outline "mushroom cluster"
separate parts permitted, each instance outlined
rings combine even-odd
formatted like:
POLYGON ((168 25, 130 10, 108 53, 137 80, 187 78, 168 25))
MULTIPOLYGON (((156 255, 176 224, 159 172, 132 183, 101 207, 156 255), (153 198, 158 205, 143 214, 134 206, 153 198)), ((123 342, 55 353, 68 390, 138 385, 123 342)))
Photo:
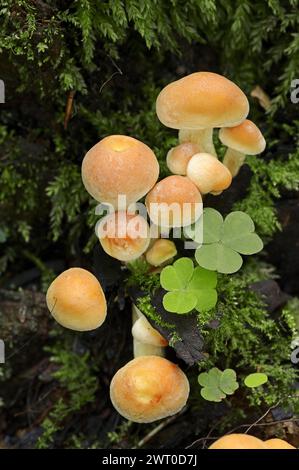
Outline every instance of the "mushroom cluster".
POLYGON ((196 184, 202 194, 209 193, 217 194, 230 186, 232 177, 236 176, 245 160, 245 155, 254 155, 262 153, 265 149, 266 143, 262 133, 254 123, 247 118, 249 111, 249 104, 245 95, 238 86, 226 78, 218 74, 209 72, 196 72, 166 86, 160 93, 157 99, 156 108, 158 118, 164 125, 179 131, 179 145, 169 151, 167 157, 167 164, 170 171, 175 174, 186 175, 196 184), (213 128, 220 128, 219 139, 228 148, 222 163, 211 158, 217 156, 213 141, 213 128))
MULTIPOLYGON (((239 87, 223 76, 208 72, 198 72, 185 77, 166 86, 157 97, 156 109, 159 120, 168 127, 179 130, 179 144, 168 152, 166 159, 168 167, 173 174, 159 181, 159 164, 153 151, 141 141, 125 135, 113 135, 103 138, 86 153, 82 163, 82 180, 87 191, 95 200, 113 209, 97 223, 96 233, 105 253, 125 264, 142 257, 151 270, 158 270, 173 260, 177 253, 175 242, 161 237, 165 229, 189 226, 198 220, 202 213, 202 196, 208 193, 217 194, 228 188, 244 160, 246 154, 255 154, 264 151, 265 142, 257 127, 246 119, 249 111, 248 100, 239 87), (220 128, 220 139, 228 148, 223 164, 217 157, 213 142, 213 128, 220 128), (138 203, 144 196, 148 217, 138 212, 138 203), (158 229, 159 236, 152 236, 149 221, 158 229)), ((113 405, 122 416, 132 421, 147 423, 175 414, 185 406, 189 393, 188 379, 179 367, 165 358, 168 343, 134 305, 132 334, 134 347, 134 359, 117 371, 111 381, 110 394, 113 405)), ((54 318, 64 327, 80 331, 87 331, 100 327, 105 320, 107 308, 104 294, 100 284, 93 274, 81 268, 71 268, 59 275, 51 284, 47 293, 47 305, 54 318)))

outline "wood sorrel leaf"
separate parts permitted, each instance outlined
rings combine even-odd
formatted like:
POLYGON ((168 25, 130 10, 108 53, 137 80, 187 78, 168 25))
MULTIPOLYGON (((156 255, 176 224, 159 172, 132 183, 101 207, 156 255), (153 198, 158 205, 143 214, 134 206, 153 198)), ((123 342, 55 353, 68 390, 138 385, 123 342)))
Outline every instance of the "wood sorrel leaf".
POLYGON ((230 248, 225 246, 220 243, 213 243, 215 244, 205 245, 201 247, 196 250, 195 257, 199 265, 205 268, 227 274, 233 273, 239 270, 242 265, 243 261, 241 256, 235 251, 230 248))
POLYGON ((260 386, 264 384, 268 381, 268 376, 264 373, 254 373, 247 376, 244 381, 245 385, 250 388, 255 388, 260 386))
POLYGON ((184 314, 188 313, 195 308, 198 302, 197 295, 196 297, 195 293, 183 291, 172 291, 166 293, 163 298, 163 307, 168 311, 173 313, 184 314))
POLYGON ((192 260, 189 258, 179 258, 172 266, 168 266, 163 269, 160 276, 160 282, 162 287, 166 290, 170 291, 184 289, 187 285, 191 278, 193 273, 194 267, 192 260))
POLYGON ((216 290, 217 280, 216 272, 208 271, 199 266, 194 269, 192 260, 188 258, 181 258, 175 262, 172 266, 168 266, 163 269, 160 276, 161 286, 168 291, 163 298, 163 307, 169 312, 182 314, 187 313, 195 308, 199 311, 205 311, 209 310, 215 306, 217 301, 217 294, 216 290))
POLYGON ((220 213, 213 209, 208 208, 204 210, 202 217, 203 219, 203 245, 197 248, 195 256, 199 265, 207 269, 229 274, 238 271, 242 265, 243 261, 240 254, 249 255, 259 252, 263 247, 262 239, 254 232, 255 228, 252 219, 245 213, 241 211, 234 211, 227 216, 224 221, 220 213))
POLYGON ((220 241, 223 223, 223 218, 221 214, 216 210, 212 208, 206 208, 203 212, 202 219, 203 217, 203 243, 206 244, 214 243, 220 241))
POLYGON ((228 395, 232 395, 239 387, 236 376, 236 372, 232 369, 227 369, 223 371, 221 375, 219 384, 220 388, 224 393, 228 395))

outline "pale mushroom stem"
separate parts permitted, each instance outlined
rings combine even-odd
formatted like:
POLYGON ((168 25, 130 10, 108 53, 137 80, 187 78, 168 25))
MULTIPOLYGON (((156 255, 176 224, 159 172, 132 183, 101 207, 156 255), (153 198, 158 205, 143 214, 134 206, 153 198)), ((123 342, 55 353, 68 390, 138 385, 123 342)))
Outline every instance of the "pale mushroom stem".
POLYGON ((213 128, 207 128, 205 129, 183 129, 179 130, 179 142, 182 143, 190 142, 196 144, 200 147, 200 152, 209 153, 217 158, 217 154, 214 146, 213 139, 213 128))
POLYGON ((238 173, 245 160, 246 157, 244 153, 239 152, 239 151, 228 148, 226 152, 223 160, 223 164, 228 168, 232 175, 232 177, 235 177, 238 173))
MULTIPOLYGON (((151 355, 163 357, 165 356, 165 348, 148 344, 143 343, 137 340, 133 337, 133 350, 134 358, 142 356, 147 356, 151 355)), ((134 303, 132 306, 132 326, 138 319, 139 318, 143 316, 143 315, 134 303)))

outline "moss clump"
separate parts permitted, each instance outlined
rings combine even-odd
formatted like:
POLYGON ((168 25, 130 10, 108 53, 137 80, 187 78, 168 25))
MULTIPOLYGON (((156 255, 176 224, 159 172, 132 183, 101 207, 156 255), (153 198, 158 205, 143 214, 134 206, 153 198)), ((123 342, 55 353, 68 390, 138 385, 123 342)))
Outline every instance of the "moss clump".
POLYGON ((71 351, 68 346, 59 343, 52 347, 46 348, 46 350, 50 355, 50 361, 59 368, 51 375, 59 382, 60 392, 60 396, 55 403, 48 415, 42 423, 42 433, 37 442, 36 447, 40 449, 45 448, 52 447, 54 443, 56 435, 63 427, 66 419, 78 412, 87 404, 94 401, 96 392, 98 388, 98 382, 95 375, 96 371, 96 365, 90 365, 90 355, 87 353, 81 356, 71 351))
POLYGON ((253 406, 267 405, 272 406, 278 402, 293 410, 299 408, 299 399, 295 391, 295 383, 299 376, 291 361, 291 342, 296 333, 296 327, 294 318, 288 306, 278 315, 268 313, 262 299, 254 292, 249 289, 249 284, 261 276, 255 272, 254 265, 233 276, 221 276, 218 283, 219 301, 217 308, 217 313, 220 320, 219 327, 214 330, 205 330, 205 339, 209 356, 208 360, 199 364, 202 369, 209 369, 215 366, 221 369, 232 368, 237 372, 246 400, 253 406), (257 371, 268 374, 269 380, 265 386, 254 389, 246 389, 242 381, 248 374, 257 371))

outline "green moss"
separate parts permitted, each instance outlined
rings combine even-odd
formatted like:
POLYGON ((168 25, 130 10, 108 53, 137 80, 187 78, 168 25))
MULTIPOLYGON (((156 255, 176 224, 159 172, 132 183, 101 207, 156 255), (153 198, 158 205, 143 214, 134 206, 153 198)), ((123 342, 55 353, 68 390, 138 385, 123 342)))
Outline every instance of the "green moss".
POLYGON ((299 190, 299 149, 286 158, 266 162, 257 157, 248 157, 247 162, 253 172, 248 191, 248 195, 242 200, 235 204, 234 208, 247 212, 252 218, 256 224, 257 230, 260 235, 269 239, 277 230, 281 228, 278 221, 274 203, 280 196, 282 187, 289 190, 299 190))
POLYGON ((61 388, 61 397, 54 403, 52 408, 48 415, 43 421, 42 426, 43 431, 37 442, 37 448, 41 449, 51 447, 54 443, 57 432, 63 429, 65 421, 75 413, 79 412, 87 404, 94 401, 96 392, 98 388, 98 383, 95 375, 96 371, 96 365, 90 365, 90 357, 88 352, 81 356, 71 351, 70 347, 59 343, 55 346, 50 348, 45 348, 51 355, 49 360, 59 368, 53 373, 53 377, 58 381, 61 388))
POLYGON ((250 266, 233 276, 219 276, 218 286, 219 300, 217 307, 220 324, 216 330, 205 330, 206 350, 209 354, 208 360, 200 364, 200 367, 207 370, 214 366, 221 369, 232 368, 236 371, 242 385, 244 377, 250 373, 258 371, 266 373, 270 381, 263 387, 251 390, 244 387, 243 393, 251 406, 265 405, 272 406, 279 401, 292 409, 299 406, 299 397, 295 397, 294 382, 298 379, 298 372, 293 366, 290 359, 291 351, 291 342, 296 332, 294 319, 287 308, 276 318, 268 314, 262 301, 253 291, 248 290, 248 286, 256 277, 250 266))
POLYGON ((159 278, 159 274, 150 272, 150 267, 148 263, 143 259, 141 258, 137 260, 129 263, 128 262, 127 266, 130 272, 130 273, 127 279, 127 283, 128 287, 133 286, 140 289, 145 292, 149 293, 153 291, 160 286, 159 278))
POLYGON ((153 321, 158 325, 162 327, 173 329, 174 325, 171 324, 163 321, 161 317, 155 309, 152 304, 150 295, 147 295, 140 297, 137 302, 137 306, 143 314, 153 321))

